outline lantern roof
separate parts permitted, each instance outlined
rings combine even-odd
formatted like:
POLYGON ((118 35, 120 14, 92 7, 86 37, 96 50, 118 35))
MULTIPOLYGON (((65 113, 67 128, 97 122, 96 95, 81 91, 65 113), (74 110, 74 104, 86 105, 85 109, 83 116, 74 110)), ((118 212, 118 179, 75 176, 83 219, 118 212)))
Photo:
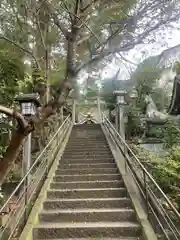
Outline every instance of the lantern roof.
POLYGON ((117 96, 123 96, 127 95, 127 91, 123 90, 118 90, 114 91, 114 94, 117 96))
POLYGON ((22 103, 25 102, 30 102, 34 103, 37 107, 41 106, 40 97, 38 93, 31 93, 29 94, 20 94, 19 96, 15 97, 15 101, 22 103))

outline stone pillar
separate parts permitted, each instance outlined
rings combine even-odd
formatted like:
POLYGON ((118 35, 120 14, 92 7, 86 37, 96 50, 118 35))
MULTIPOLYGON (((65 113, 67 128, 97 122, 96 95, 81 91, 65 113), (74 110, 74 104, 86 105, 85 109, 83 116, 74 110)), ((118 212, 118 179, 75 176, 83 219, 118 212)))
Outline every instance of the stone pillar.
POLYGON ((125 140, 125 134, 124 119, 125 121, 124 112, 124 106, 126 105, 125 100, 125 95, 128 93, 125 91, 115 91, 114 93, 117 97, 117 109, 116 113, 117 117, 116 122, 118 119, 118 124, 116 124, 117 130, 123 139, 125 140))
MULTIPOLYGON (((23 149, 23 153, 22 168, 22 177, 27 173, 31 166, 31 145, 32 133, 30 133, 27 137, 24 142, 23 149)), ((27 180, 27 185, 29 185, 30 180, 28 175, 27 180)))
POLYGON ((73 126, 76 122, 76 101, 74 98, 73 102, 72 113, 72 120, 73 126))
POLYGON ((118 120, 119 116, 118 105, 116 105, 115 114, 115 126, 117 131, 119 132, 119 121, 118 120))
POLYGON ((100 98, 98 95, 97 100, 98 114, 98 122, 101 123, 101 109, 100 102, 100 98))

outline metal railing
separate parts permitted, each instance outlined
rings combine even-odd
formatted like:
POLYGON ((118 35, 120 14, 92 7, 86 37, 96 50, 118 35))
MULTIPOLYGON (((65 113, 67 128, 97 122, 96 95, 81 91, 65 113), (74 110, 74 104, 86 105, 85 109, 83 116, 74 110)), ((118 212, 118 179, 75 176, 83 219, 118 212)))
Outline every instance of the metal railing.
POLYGON ((166 239, 169 240, 180 240, 180 214, 174 206, 169 199, 156 182, 152 176, 143 165, 138 158, 133 152, 125 141, 116 130, 107 118, 103 114, 102 116, 103 121, 102 125, 113 141, 114 143, 119 149, 124 157, 125 163, 125 169, 129 171, 132 175, 135 180, 140 191, 145 201, 145 208, 149 219, 156 233, 158 233, 166 239))
POLYGON ((4 239, 8 240, 13 238, 17 239, 22 230, 25 225, 33 205, 36 200, 44 182, 46 179, 49 171, 58 153, 69 130, 72 125, 71 117, 67 117, 63 123, 56 132, 51 139, 44 149, 37 158, 32 165, 29 170, 24 176, 20 182, 7 200, 4 204, 0 210, 1 221, 0 232, 0 239, 4 240, 4 239), (11 204, 9 211, 7 210, 11 204), (11 206, 13 200, 13 206, 11 206))

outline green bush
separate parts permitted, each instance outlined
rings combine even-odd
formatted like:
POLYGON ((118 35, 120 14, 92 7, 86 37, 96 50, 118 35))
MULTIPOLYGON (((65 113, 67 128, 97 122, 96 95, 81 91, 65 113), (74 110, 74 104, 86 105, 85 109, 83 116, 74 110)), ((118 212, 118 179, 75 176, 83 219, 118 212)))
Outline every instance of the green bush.
POLYGON ((180 211, 180 148, 179 146, 173 147, 169 150, 167 155, 162 157, 159 156, 141 148, 135 145, 131 145, 132 148, 141 161, 152 175, 161 188, 168 196, 173 202, 179 211, 180 211))

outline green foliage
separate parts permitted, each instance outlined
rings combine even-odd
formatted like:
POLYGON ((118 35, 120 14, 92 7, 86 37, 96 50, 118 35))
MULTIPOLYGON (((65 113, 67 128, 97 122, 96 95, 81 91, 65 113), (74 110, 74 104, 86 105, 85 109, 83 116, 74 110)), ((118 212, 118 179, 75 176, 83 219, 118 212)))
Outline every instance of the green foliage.
POLYGON ((14 97, 18 90, 18 81, 23 79, 24 77, 24 65, 20 59, 10 54, 8 51, 0 50, 0 86, 1 84, 0 91, 0 104, 8 105, 9 106, 12 104, 14 97))
POLYGON ((141 63, 140 63, 135 71, 131 76, 132 81, 134 82, 135 88, 138 94, 138 98, 137 103, 138 105, 141 109, 142 113, 144 112, 146 107, 145 100, 145 95, 150 94, 157 107, 158 110, 161 111, 165 109, 168 105, 169 101, 169 97, 167 93, 164 89, 158 87, 158 81, 161 75, 162 71, 161 67, 157 67, 157 63, 159 58, 159 56, 154 56, 146 59, 141 63))
POLYGON ((29 93, 33 92, 33 84, 31 76, 27 73, 29 72, 25 72, 25 74, 24 79, 20 80, 18 80, 18 91, 24 93, 29 93))
POLYGON ((148 130, 146 134, 146 137, 161 139, 165 144, 165 148, 169 149, 170 148, 174 146, 175 146, 179 145, 180 141, 180 130, 179 125, 177 122, 168 120, 165 124, 158 126, 153 124, 148 126, 148 130))
POLYGON ((143 135, 142 134, 142 130, 143 130, 142 126, 140 112, 141 114, 141 109, 135 105, 131 104, 130 106, 126 107, 126 114, 128 117, 128 121, 126 127, 126 131, 127 139, 130 139, 131 137, 135 137, 143 135))
POLYGON ((142 162, 148 170, 153 176, 162 189, 174 203, 178 210, 180 211, 180 174, 179 176, 180 168, 180 148, 179 146, 173 147, 171 148, 166 156, 161 157, 157 155, 153 154, 148 151, 141 148, 135 145, 131 145, 132 148, 142 162))
POLYGON ((153 125, 149 126, 148 125, 148 130, 146 134, 146 137, 159 139, 164 140, 164 133, 163 135, 164 130, 164 126, 160 126, 153 125))
POLYGON ((115 108, 116 101, 116 97, 113 93, 115 89, 114 87, 113 80, 111 79, 109 79, 102 82, 101 95, 104 100, 106 103, 107 108, 111 111, 115 108))
POLYGON ((86 98, 96 97, 98 94, 98 90, 90 87, 87 87, 85 97, 86 95, 86 98))
MULTIPOLYGON (((10 49, 2 49, 3 47, 0 42, 0 104, 10 107, 15 104, 14 103, 14 98, 17 93, 18 93, 19 89, 19 83, 24 80, 25 72, 24 74, 25 67, 24 69, 24 64, 20 58, 10 51, 10 49)), ((13 129, 12 123, 10 124, 9 120, 7 117, 1 116, 0 121, 0 129, 1 133, 0 138, 0 156, 2 157, 3 152, 4 152, 9 141, 10 133, 14 128, 13 129)))
POLYGON ((173 67, 173 69, 176 73, 180 73, 180 62, 178 61, 176 61, 173 67))
POLYGON ((152 93, 151 96, 156 105, 158 111, 163 111, 163 110, 168 108, 170 100, 167 91, 165 91, 165 89, 159 87, 155 87, 157 88, 154 88, 152 93))
POLYGON ((161 71, 156 65, 157 59, 156 55, 155 57, 150 57, 146 59, 138 65, 137 69, 135 71, 132 75, 131 78, 135 83, 137 87, 136 89, 140 94, 141 92, 146 94, 151 93, 153 87, 156 83, 156 80, 160 77, 161 71))
POLYGON ((169 148, 173 147, 174 145, 178 145, 180 142, 180 129, 176 122, 170 121, 169 121, 164 125, 163 132, 163 136, 164 140, 166 143, 166 147, 169 148))

